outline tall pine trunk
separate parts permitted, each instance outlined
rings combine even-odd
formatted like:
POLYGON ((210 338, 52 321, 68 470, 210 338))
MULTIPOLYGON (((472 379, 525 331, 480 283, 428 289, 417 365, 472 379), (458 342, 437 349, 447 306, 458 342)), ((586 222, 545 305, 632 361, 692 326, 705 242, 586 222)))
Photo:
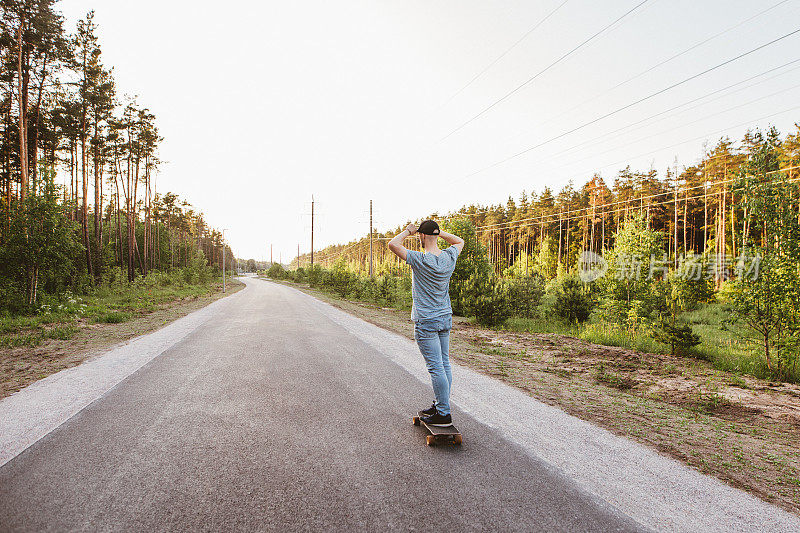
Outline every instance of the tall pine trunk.
POLYGON ((102 249, 100 219, 102 212, 102 203, 100 181, 101 181, 100 172, 98 133, 98 126, 95 118, 94 129, 93 158, 94 182, 94 214, 95 252, 97 255, 97 263, 99 266, 100 257, 100 253, 102 249))
POLYGON ((27 72, 23 70, 23 35, 24 19, 21 19, 17 34, 18 45, 17 64, 19 114, 19 144, 20 172, 20 200, 24 202, 28 187, 28 154, 27 150, 28 146, 27 135, 27 106, 28 102, 27 87, 27 72))

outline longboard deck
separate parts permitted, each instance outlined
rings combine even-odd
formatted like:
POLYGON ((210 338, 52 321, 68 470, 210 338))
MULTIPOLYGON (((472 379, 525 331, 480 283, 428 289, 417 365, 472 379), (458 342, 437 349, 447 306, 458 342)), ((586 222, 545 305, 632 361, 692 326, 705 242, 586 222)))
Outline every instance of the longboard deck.
POLYGON ((449 443, 458 445, 462 444, 462 435, 454 425, 447 426, 445 427, 430 425, 421 420, 420 416, 414 416, 412 421, 415 426, 421 425, 427 429, 430 434, 426 436, 426 442, 428 446, 431 446, 438 443, 449 443))

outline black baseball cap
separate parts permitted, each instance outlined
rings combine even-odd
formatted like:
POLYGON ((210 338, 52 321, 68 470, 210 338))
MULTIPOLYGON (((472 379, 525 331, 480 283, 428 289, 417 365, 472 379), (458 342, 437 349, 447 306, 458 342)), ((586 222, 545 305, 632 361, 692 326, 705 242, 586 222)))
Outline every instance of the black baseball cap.
POLYGON ((435 221, 431 220, 426 220, 421 223, 418 229, 418 232, 423 234, 430 235, 440 235, 440 230, 439 226, 435 221))

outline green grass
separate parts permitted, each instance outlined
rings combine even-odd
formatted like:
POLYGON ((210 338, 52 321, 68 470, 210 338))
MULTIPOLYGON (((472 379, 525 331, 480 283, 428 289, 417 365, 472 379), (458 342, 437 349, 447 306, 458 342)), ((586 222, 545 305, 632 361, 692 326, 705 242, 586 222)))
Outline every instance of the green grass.
MULTIPOLYGON (((682 314, 680 318, 691 326, 694 332, 700 336, 701 343, 690 350, 686 357, 709 361, 716 370, 749 375, 759 378, 800 382, 800 370, 778 375, 768 368, 759 346, 747 340, 747 331, 740 325, 729 322, 730 314, 723 303, 713 302, 701 305, 696 309, 682 314)), ((539 308, 540 317, 532 318, 511 317, 497 329, 516 333, 553 334, 576 337, 600 345, 621 347, 646 353, 670 354, 670 347, 655 340, 644 331, 631 331, 611 324, 596 322, 581 324, 567 323, 555 317, 551 311, 554 298, 552 294, 546 293, 539 308)), ((353 294, 348 294, 348 299, 404 310, 410 309, 410 294, 406 286, 398 286, 395 292, 395 300, 391 305, 374 298, 354 298, 353 294)), ((326 287, 314 287, 336 299, 342 297, 326 287)))
POLYGON ((650 337, 639 332, 630 331, 626 329, 603 323, 587 324, 578 336, 582 339, 597 344, 621 347, 647 353, 669 353, 669 347, 656 341, 650 337))
POLYGON ((704 392, 702 391, 698 392, 695 398, 695 405, 688 407, 692 410, 695 410, 706 413, 712 413, 717 409, 723 406, 731 405, 731 402, 717 392, 713 390, 709 392, 704 392))
POLYGON ((130 320, 132 315, 130 313, 117 311, 114 311, 101 315, 97 317, 97 322, 106 323, 121 323, 130 320))
MULTIPOLYGON (((694 332, 700 336, 701 340, 700 344, 692 349, 689 355, 698 359, 709 361, 716 370, 748 375, 763 379, 777 379, 800 383, 800 373, 791 373, 779 376, 769 369, 759 347, 748 340, 747 333, 741 325, 728 323, 729 314, 724 305, 715 302, 701 305, 698 309, 683 313, 681 318, 691 325, 694 332)), ((670 354, 670 347, 656 341, 646 334, 631 331, 602 322, 584 325, 576 335, 582 339, 596 344, 622 347, 648 353, 670 354)), ((563 333, 554 328, 552 332, 563 333)))
POLYGON ((67 325, 57 326, 50 329, 45 332, 47 338, 59 340, 67 340, 73 337, 79 330, 79 328, 73 325, 69 324, 67 325))
POLYGON ((741 325, 728 323, 729 314, 725 309, 724 305, 716 302, 703 305, 697 309, 683 314, 682 318, 691 324, 693 329, 701 338, 701 344, 695 348, 706 359, 710 361, 715 369, 740 374, 745 374, 764 379, 779 379, 794 382, 800 382, 800 375, 792 372, 788 375, 778 376, 768 368, 760 347, 749 339, 748 333, 741 325))
POLYGON ((177 272, 173 274, 157 273, 130 283, 124 282, 96 287, 85 295, 64 294, 59 298, 51 298, 41 304, 36 315, 21 315, 0 314, 0 347, 9 348, 24 346, 34 347, 49 339, 67 340, 79 332, 78 321, 105 323, 123 323, 139 313, 154 311, 162 304, 180 299, 201 297, 216 291, 222 279, 210 279, 191 284, 186 283, 181 274, 177 272))
POLYGON ((572 336, 577 336, 581 333, 582 326, 566 323, 556 319, 534 318, 509 318, 500 328, 504 330, 521 333, 558 334, 572 336))
POLYGON ((32 347, 37 346, 42 343, 43 339, 42 333, 27 333, 12 335, 7 335, 0 337, 0 347, 6 348, 23 347, 32 347))

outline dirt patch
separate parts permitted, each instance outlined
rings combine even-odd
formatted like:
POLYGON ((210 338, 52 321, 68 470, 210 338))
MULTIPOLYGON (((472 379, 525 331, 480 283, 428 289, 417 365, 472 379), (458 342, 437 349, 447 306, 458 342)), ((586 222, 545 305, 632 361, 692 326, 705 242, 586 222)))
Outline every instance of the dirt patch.
MULTIPOLYGON (((458 363, 499 379, 524 391, 537 399, 645 445, 794 513, 800 513, 800 387, 790 384, 769 382, 713 369, 707 362, 690 358, 644 353, 622 348, 597 345, 572 337, 555 334, 527 334, 482 328, 463 318, 455 317, 451 341, 451 358, 458 363)), ((408 312, 339 299, 301 285, 290 284, 366 321, 413 339, 412 325, 408 312)))
MULTIPOLYGON (((75 366, 90 358, 103 353, 116 344, 161 328, 171 322, 207 305, 223 296, 220 289, 203 296, 184 298, 160 304, 154 311, 136 313, 130 320, 119 323, 91 323, 84 320, 76 320, 75 325, 79 330, 74 336, 65 340, 50 339, 35 347, 22 346, 0 350, 0 399, 5 397, 36 381, 61 370, 75 366)), ((245 287, 243 283, 232 280, 225 295, 231 294, 245 287)))

